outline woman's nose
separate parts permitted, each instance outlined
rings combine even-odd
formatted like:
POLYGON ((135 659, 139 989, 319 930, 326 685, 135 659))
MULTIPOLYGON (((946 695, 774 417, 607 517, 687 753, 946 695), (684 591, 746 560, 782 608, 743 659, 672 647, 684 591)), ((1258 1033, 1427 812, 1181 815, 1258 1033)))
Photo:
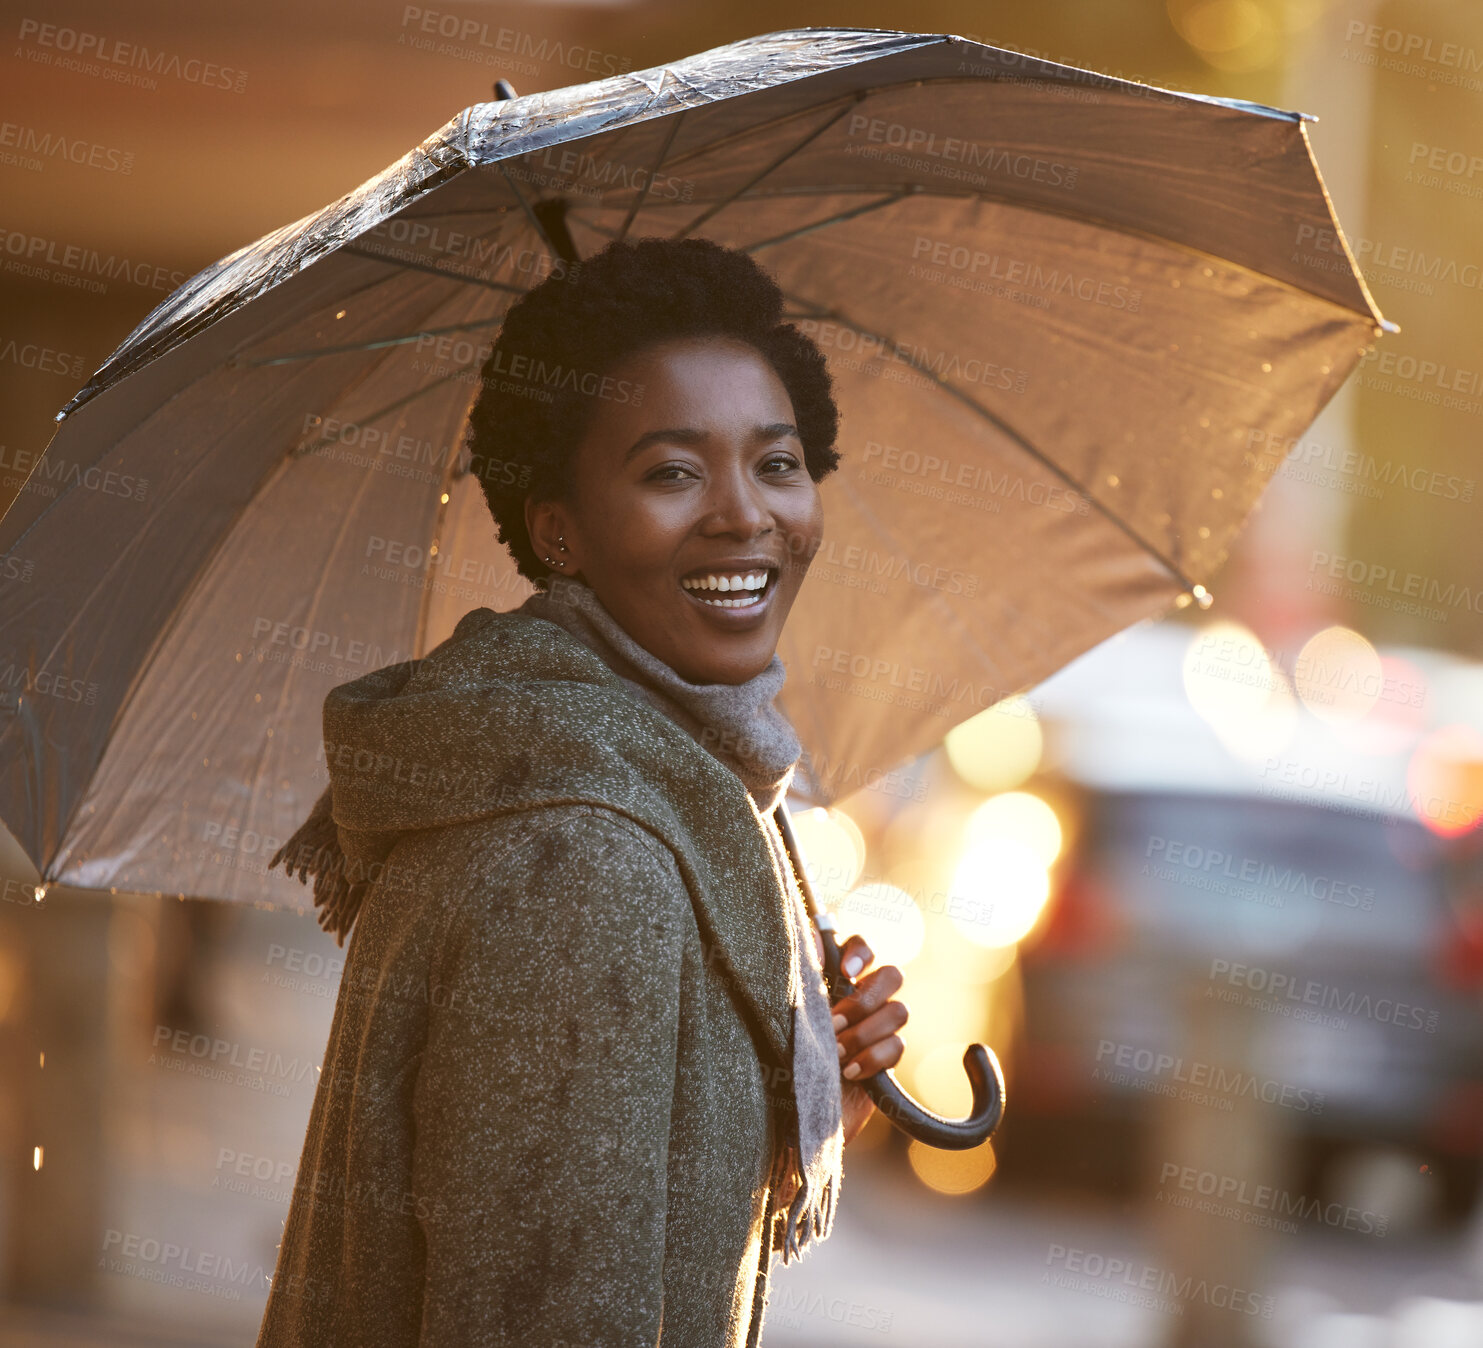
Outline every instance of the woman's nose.
POLYGON ((713 479, 706 502, 707 512, 704 528, 707 532, 737 534, 744 537, 751 537, 766 530, 772 524, 772 513, 763 496, 761 486, 745 472, 719 474, 713 479))

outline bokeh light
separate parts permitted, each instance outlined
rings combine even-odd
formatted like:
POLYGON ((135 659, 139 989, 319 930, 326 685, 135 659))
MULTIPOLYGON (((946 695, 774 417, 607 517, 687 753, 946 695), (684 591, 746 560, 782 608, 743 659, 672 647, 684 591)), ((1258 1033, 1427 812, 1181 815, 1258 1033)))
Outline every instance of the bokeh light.
POLYGON ((913 1140, 908 1149, 908 1161, 919 1180, 934 1191, 946 1195, 959 1195, 972 1192, 982 1187, 993 1176, 997 1163, 992 1140, 965 1151, 941 1150, 913 1140))
POLYGON ((866 847, 862 831, 848 814, 837 808, 811 808, 789 815, 803 856, 805 869, 816 900, 821 907, 830 908, 857 882, 865 864, 866 847))
POLYGON ((1294 689, 1305 707, 1318 719, 1333 725, 1353 725, 1369 714, 1380 699, 1384 684, 1384 674, 1380 655, 1373 645, 1359 633, 1343 625, 1332 625, 1314 634, 1301 648, 1292 671, 1294 689))
POLYGON ((1277 754, 1292 740, 1297 724, 1296 702, 1286 675, 1276 666, 1260 639, 1245 625, 1225 620, 1203 626, 1191 637, 1182 665, 1184 690, 1193 708, 1209 725, 1232 755, 1246 761, 1258 761, 1277 754))
POLYGON ((984 838, 992 837, 1020 839, 1035 853, 1045 867, 1051 866, 1060 854, 1063 838, 1061 823, 1054 809, 1042 798, 1029 791, 1003 792, 985 801, 970 816, 965 827, 965 838, 969 846, 984 838))
POLYGON ((1416 816, 1431 831, 1441 837, 1455 837, 1470 831, 1483 819, 1483 732, 1466 723, 1454 723, 1439 727, 1426 736, 1417 747, 1408 763, 1407 786, 1416 816))
POLYGON ((1027 936, 1044 909, 1050 890, 1049 873, 1035 847, 1023 838, 983 834, 966 847, 953 876, 949 915, 962 937, 988 947, 1010 946, 1027 936))
POLYGON ((851 934, 862 935, 874 954, 876 964, 894 964, 904 967, 921 953, 925 936, 925 926, 921 910, 914 898, 903 889, 886 883, 870 883, 849 892, 832 905, 841 940, 851 934))
POLYGON ((1043 749, 1043 734, 1033 705, 1023 696, 1015 696, 1003 700, 959 725, 947 734, 944 747, 952 767, 965 782, 983 792, 998 792, 1016 787, 1029 778, 1039 765, 1043 749))

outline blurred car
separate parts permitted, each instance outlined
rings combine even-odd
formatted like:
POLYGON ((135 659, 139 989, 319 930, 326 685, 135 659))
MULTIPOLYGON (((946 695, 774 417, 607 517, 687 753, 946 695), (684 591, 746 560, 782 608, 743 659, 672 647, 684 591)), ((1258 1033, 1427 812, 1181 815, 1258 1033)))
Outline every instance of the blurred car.
MULTIPOLYGON (((1190 679, 1198 630, 1178 623, 1137 627, 1083 657, 1032 694, 1047 730, 1051 772, 1079 799, 1077 840, 1037 934, 1022 950, 1025 1030, 1005 1138, 1020 1165, 1052 1170, 1078 1183, 1127 1191, 1138 1181, 1148 1127, 1161 1097, 1177 1091, 1229 1110, 1245 1096, 1276 1112, 1271 1122, 1297 1142, 1315 1174, 1343 1151, 1392 1147, 1442 1178, 1448 1210, 1460 1214, 1474 1199, 1483 1140, 1483 1017, 1480 1013, 1479 829, 1418 817, 1432 811, 1415 755, 1436 726, 1448 727, 1448 745, 1483 714, 1475 663, 1419 649, 1378 653, 1385 669, 1420 683, 1402 722, 1381 706, 1381 730, 1318 714, 1290 696, 1271 713, 1281 726, 1248 719, 1223 727, 1190 679)), ((1269 690, 1283 681, 1268 669, 1269 690)))

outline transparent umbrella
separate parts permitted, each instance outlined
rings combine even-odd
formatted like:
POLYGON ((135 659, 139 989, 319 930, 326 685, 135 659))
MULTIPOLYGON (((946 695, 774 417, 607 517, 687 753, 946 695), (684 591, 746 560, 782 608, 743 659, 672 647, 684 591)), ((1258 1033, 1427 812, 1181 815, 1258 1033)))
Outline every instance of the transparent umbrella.
MULTIPOLYGON (((780 701, 806 748, 794 794, 826 805, 937 744, 955 724, 1037 682, 1124 627, 1183 603, 1210 604, 1209 583, 1270 477, 1252 446, 1292 442, 1310 423, 1387 324, 1358 273, 1315 166, 1302 113, 1146 87, 945 35, 848 28, 774 33, 610 80, 474 105, 354 192, 205 268, 150 313, 67 406, 34 476, 56 475, 55 493, 21 492, 0 524, 0 815, 45 882, 305 907, 304 889, 264 863, 307 813, 322 784, 320 709, 328 688, 436 645, 470 607, 513 608, 530 590, 496 540, 479 483, 513 465, 473 460, 461 432, 500 318, 519 294, 619 236, 704 236, 754 253, 782 284, 792 317, 826 352, 842 410, 840 470, 821 483, 828 533, 779 647, 790 674, 780 701)), ((538 397, 551 371, 508 369, 538 397)))

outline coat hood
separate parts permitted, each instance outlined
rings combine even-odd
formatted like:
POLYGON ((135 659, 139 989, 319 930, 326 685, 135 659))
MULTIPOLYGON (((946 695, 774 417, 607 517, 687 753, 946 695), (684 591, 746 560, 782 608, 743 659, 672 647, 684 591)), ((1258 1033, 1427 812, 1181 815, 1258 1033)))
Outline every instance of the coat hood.
POLYGON ((270 861, 305 880, 312 874, 319 920, 343 945, 367 890, 378 881, 397 838, 406 831, 441 827, 556 804, 590 803, 623 813, 658 837, 675 856, 709 946, 729 969, 781 1063, 789 1061, 790 971, 777 952, 790 949, 789 923, 782 906, 783 881, 761 817, 740 778, 661 712, 636 698, 597 654, 556 624, 528 614, 477 608, 464 615, 451 637, 422 659, 389 665, 331 690, 323 706, 324 751, 330 782, 307 821, 270 861))

